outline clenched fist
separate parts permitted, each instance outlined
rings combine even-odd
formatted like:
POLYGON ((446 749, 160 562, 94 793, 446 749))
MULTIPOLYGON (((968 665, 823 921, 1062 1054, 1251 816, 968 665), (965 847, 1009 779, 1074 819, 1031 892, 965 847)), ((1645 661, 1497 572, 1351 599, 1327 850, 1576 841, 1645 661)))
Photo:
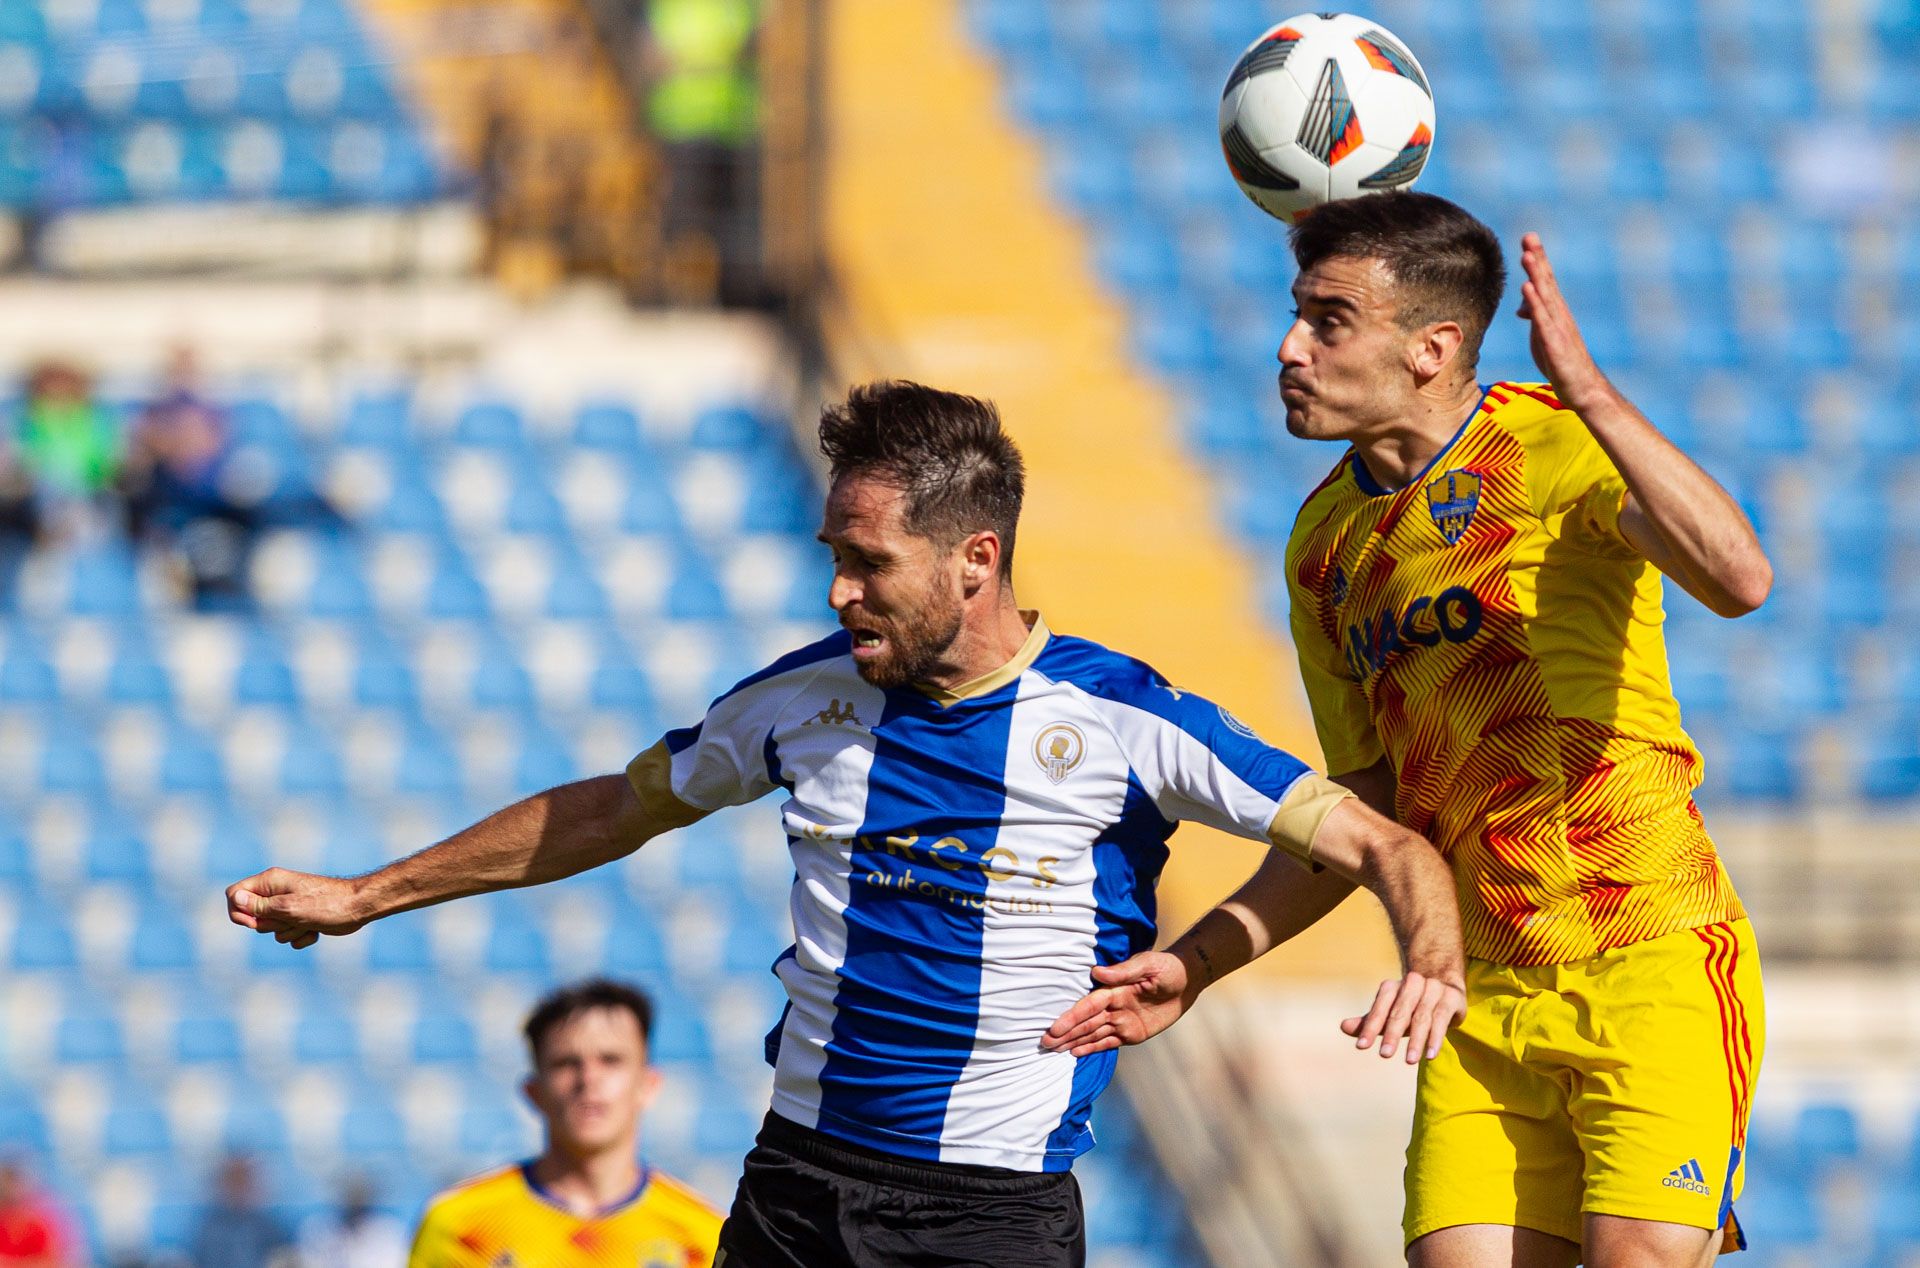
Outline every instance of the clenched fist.
POLYGON ((229 916, 234 923, 261 933, 272 933, 278 941, 300 949, 313 945, 322 934, 340 936, 355 932, 372 917, 362 909, 359 885, 355 880, 302 873, 275 867, 231 885, 226 892, 229 916))

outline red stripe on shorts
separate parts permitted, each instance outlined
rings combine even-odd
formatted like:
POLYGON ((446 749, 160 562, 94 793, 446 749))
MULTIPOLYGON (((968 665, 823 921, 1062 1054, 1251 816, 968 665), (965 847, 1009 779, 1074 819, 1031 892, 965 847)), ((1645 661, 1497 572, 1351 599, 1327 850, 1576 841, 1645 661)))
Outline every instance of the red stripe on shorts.
POLYGON ((1728 942, 1722 940, 1725 933, 1724 926, 1710 926, 1694 930, 1708 949, 1704 971, 1717 1002, 1729 1080, 1734 1144, 1742 1145, 1744 1134, 1744 1081, 1737 1045, 1731 985, 1725 966, 1732 950, 1728 942))

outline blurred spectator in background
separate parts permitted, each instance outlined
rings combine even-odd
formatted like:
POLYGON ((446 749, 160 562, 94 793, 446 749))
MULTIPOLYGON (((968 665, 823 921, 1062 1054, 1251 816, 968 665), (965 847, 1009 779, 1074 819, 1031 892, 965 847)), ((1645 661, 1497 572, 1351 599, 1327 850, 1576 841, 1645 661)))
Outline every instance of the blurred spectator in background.
POLYGON ((229 490, 229 468, 233 450, 225 415, 201 390, 197 361, 191 349, 179 348, 170 357, 165 388, 140 414, 129 438, 123 480, 128 502, 129 529, 134 539, 176 551, 196 604, 244 597, 245 566, 256 524, 255 509, 236 500, 229 490))
POLYGON ((42 535, 60 539, 89 534, 104 527, 113 515, 112 491, 121 461, 120 437, 110 413, 94 399, 90 377, 71 363, 46 360, 31 371, 26 385, 19 436, 21 461, 31 479, 41 514, 39 524, 42 535))
POLYGON ((374 1188, 366 1177, 355 1175, 345 1181, 337 1211, 315 1218, 302 1230, 301 1245, 302 1262, 308 1268, 405 1268, 408 1252, 408 1235, 401 1222, 376 1208, 374 1188))
POLYGON ((11 436, 0 436, 0 609, 10 606, 19 569, 38 532, 39 518, 31 477, 11 436))
POLYGON ((283 1222, 262 1204, 256 1167, 251 1158, 237 1154, 227 1159, 218 1171, 216 1196, 201 1212, 189 1245, 189 1262, 193 1268, 288 1268, 297 1263, 294 1241, 283 1222))
POLYGON ((649 127, 664 149, 668 174, 664 219, 665 284, 670 297, 681 302, 749 301, 756 282, 747 266, 757 259, 759 92, 754 41, 760 17, 758 0, 647 0, 645 31, 648 90, 646 110, 649 127))
POLYGON ((49 1198, 35 1189, 24 1166, 14 1159, 0 1159, 0 1268, 78 1268, 81 1259, 65 1218, 49 1198))

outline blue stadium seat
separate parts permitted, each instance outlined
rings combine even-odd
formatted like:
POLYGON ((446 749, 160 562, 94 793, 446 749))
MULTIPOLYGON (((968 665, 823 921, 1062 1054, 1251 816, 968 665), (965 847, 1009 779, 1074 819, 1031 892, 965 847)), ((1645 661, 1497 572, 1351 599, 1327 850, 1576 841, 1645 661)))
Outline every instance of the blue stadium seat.
POLYGON ((0 660, 0 701, 10 704, 45 704, 60 699, 60 685, 56 672, 41 650, 19 634, 17 630, 9 640, 4 660, 0 660))
POLYGON ((534 732, 526 737, 514 766, 513 781, 516 795, 525 796, 580 778, 583 773, 577 768, 564 743, 552 733, 534 732))
POLYGON ((367 960, 369 968, 382 972, 425 975, 435 969, 426 923, 418 918, 401 917, 377 922, 362 935, 368 938, 367 960))
POLYGON ((144 886, 152 881, 147 844, 129 824, 109 814, 98 813, 87 844, 86 875, 90 881, 123 883, 144 886))
POLYGON ((644 443, 637 414, 628 406, 620 402, 603 401, 584 404, 576 411, 571 443, 577 448, 605 451, 613 454, 636 455, 644 451, 644 443))
POLYGON ((472 1028, 467 1019, 443 1005, 436 1005, 423 1011, 412 1029, 411 1059, 424 1064, 470 1064, 477 1059, 477 1048, 472 1028))
POLYGON ((46 904, 35 904, 24 908, 18 913, 9 961, 15 971, 64 970, 75 967, 77 959, 71 931, 57 907, 46 904))
POLYGON ((293 1039, 293 1054, 301 1064, 327 1066, 357 1063, 360 1055, 359 1030, 351 1014, 333 1000, 309 998, 305 1003, 295 1024, 293 1039))
POLYGON ((384 1089, 373 1084, 356 1088, 341 1121, 340 1140, 343 1153, 359 1164, 399 1159, 404 1153, 406 1136, 404 1123, 384 1089))
POLYGON ((471 403, 462 410, 456 422, 453 437, 456 443, 474 447, 517 450, 524 445, 524 424, 518 408, 508 402, 497 400, 484 400, 471 403))
POLYGON ((63 1065, 110 1065, 124 1061, 127 1049, 119 1020, 97 997, 85 1001, 72 1003, 56 1025, 54 1051, 55 1060, 63 1065))
POLYGON ((128 952, 130 967, 140 973, 164 973, 190 970, 198 965, 198 956, 190 928, 177 903, 159 900, 143 903, 135 925, 128 952))
POLYGON ((174 1024, 172 1040, 172 1059, 184 1066, 206 1066, 230 1068, 239 1064, 242 1052, 239 1028, 227 1002, 206 994, 182 1009, 174 1024))
POLYGON ((746 404, 735 403, 702 409, 696 415, 688 440, 689 446, 695 450, 721 452, 748 453, 758 445, 770 428, 756 408, 746 404))
POLYGON ((91 738, 83 734, 62 730, 48 736, 41 754, 40 771, 40 787, 47 792, 70 793, 86 797, 98 797, 105 787, 105 771, 99 754, 91 738))
POLYGON ((160 663, 150 646, 138 644, 121 647, 109 672, 105 687, 105 697, 110 703, 122 705, 168 706, 173 698, 171 678, 165 666, 160 663))
POLYGON ((134 1089, 122 1088, 116 1094, 107 1112, 103 1126, 102 1151, 110 1157, 123 1158, 134 1157, 151 1159, 164 1165, 175 1147, 166 1112, 155 1099, 134 1089))
POLYGON ((544 609, 549 617, 562 620, 602 620, 611 614, 605 591, 585 561, 570 551, 560 557, 549 585, 544 609))
POLYGON ((489 973, 521 973, 545 977, 551 971, 545 936, 521 903, 510 901, 496 901, 492 906, 493 920, 483 954, 483 964, 489 973))
POLYGON ((225 770, 220 753, 208 739, 183 728, 176 728, 169 737, 161 760, 159 782, 162 792, 175 793, 218 794, 225 789, 225 770))
POLYGON ((1843 1103, 1831 1102, 1804 1105, 1795 1121, 1794 1146, 1804 1166, 1816 1170, 1860 1158, 1863 1152, 1859 1121, 1852 1107, 1843 1103))

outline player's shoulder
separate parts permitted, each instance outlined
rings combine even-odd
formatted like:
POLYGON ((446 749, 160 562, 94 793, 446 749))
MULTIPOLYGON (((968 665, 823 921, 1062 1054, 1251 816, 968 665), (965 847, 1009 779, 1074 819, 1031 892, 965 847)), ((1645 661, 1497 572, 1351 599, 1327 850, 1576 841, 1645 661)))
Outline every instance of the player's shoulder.
POLYGON ((1510 434, 1528 450, 1590 443, 1591 437, 1574 412, 1561 402, 1549 384, 1518 381, 1500 381, 1485 386, 1481 408, 1492 425, 1510 434))
POLYGON ((1123 703, 1140 703, 1151 699, 1154 692, 1166 692, 1169 688, 1168 680, 1146 662, 1086 638, 1055 634, 1032 666, 1033 670, 1051 681, 1068 684, 1096 698, 1123 703))
POLYGON ((522 1164, 515 1163, 494 1168, 459 1181, 433 1196, 427 1203, 423 1223, 457 1222, 474 1212, 489 1209, 524 1198, 526 1191, 522 1164))
POLYGON ((724 1221, 724 1215, 700 1193, 675 1177, 659 1171, 650 1172, 645 1202, 657 1212, 672 1219, 697 1232, 716 1231, 724 1221))

